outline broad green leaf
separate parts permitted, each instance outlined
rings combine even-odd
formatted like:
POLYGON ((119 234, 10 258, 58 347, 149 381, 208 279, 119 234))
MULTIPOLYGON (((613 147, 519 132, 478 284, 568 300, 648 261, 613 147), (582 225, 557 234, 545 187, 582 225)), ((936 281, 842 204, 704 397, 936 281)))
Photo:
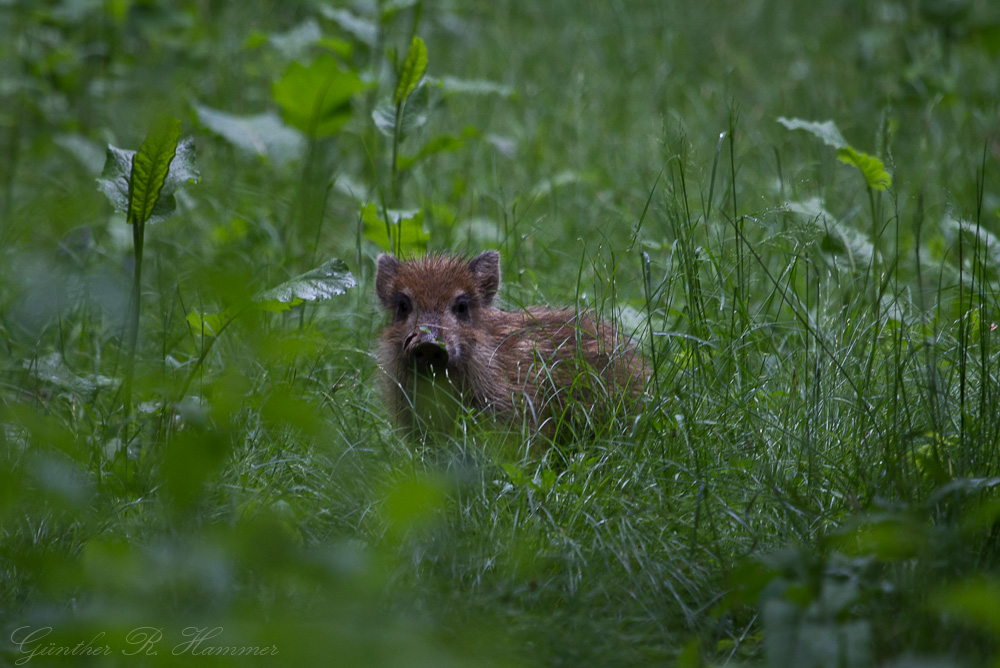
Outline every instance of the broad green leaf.
POLYGON ((833 537, 832 540, 840 542, 839 548, 849 555, 871 555, 882 561, 896 561, 909 559, 918 553, 927 540, 926 529, 909 518, 890 516, 872 518, 850 531, 846 531, 841 535, 833 537))
MULTIPOLYGON (((411 95, 406 104, 402 109, 399 132, 400 141, 405 139, 408 134, 414 130, 425 125, 428 119, 427 111, 429 104, 429 97, 426 85, 420 84, 416 92, 411 95)), ((396 131, 396 107, 387 98, 372 111, 372 116, 378 130, 386 136, 392 137, 396 131)))
POLYGON ((325 6, 320 6, 320 12, 324 17, 333 21, 344 31, 368 47, 374 47, 378 39, 378 28, 375 22, 359 17, 345 9, 335 9, 325 6))
POLYGON ((399 254, 420 253, 425 252, 431 236, 423 230, 424 212, 419 210, 392 210, 388 212, 389 224, 387 229, 386 221, 379 217, 374 203, 369 203, 362 209, 362 219, 364 226, 364 236, 385 251, 393 251, 399 254), (389 237, 390 229, 394 239, 399 236, 399 247, 394 249, 389 237))
POLYGON ((677 668, 696 668, 705 664, 700 651, 701 643, 701 638, 695 637, 684 646, 677 658, 677 668))
POLYGON ((312 270, 287 281, 273 288, 254 295, 250 302, 234 310, 228 309, 216 314, 203 314, 193 311, 187 315, 187 322, 198 332, 211 337, 217 336, 239 315, 246 310, 253 310, 280 313, 306 301, 318 301, 327 300, 339 295, 356 286, 356 281, 344 262, 335 258, 312 270))
POLYGON ((885 190, 891 186, 892 182, 891 176, 886 170, 882 161, 875 157, 859 151, 850 146, 846 146, 837 150, 838 159, 846 164, 854 165, 861 171, 869 187, 875 190, 885 190))
POLYGON ((398 541, 411 531, 425 529, 434 523, 448 499, 443 478, 422 476, 400 481, 387 493, 381 509, 382 517, 387 523, 387 529, 398 541))
MULTIPOLYGON (((940 225, 946 244, 953 247, 958 243, 966 243, 971 248, 978 248, 983 262, 982 269, 986 272, 985 277, 990 280, 996 280, 998 270, 1000 270, 1000 237, 990 232, 986 227, 967 220, 958 219, 949 214, 943 218, 940 225)), ((972 275, 966 274, 965 278, 969 281, 973 280, 972 275)))
MULTIPOLYGON (((194 165, 194 147, 192 139, 188 138, 178 143, 167 174, 152 208, 152 212, 146 223, 156 223, 166 219, 175 211, 176 203, 173 194, 177 188, 189 182, 196 183, 200 177, 194 165)), ((122 149, 109 145, 107 149, 105 164, 100 178, 97 179, 99 190, 103 192, 117 211, 128 214, 130 207, 130 183, 132 179, 132 164, 137 152, 122 149)))
POLYGON ((368 202, 362 210, 362 219, 365 239, 366 238, 373 242, 384 251, 388 252, 392 250, 392 244, 389 235, 389 230, 386 222, 378 216, 376 206, 373 202, 368 202))
POLYGON ((528 484, 529 479, 527 475, 519 465, 507 462, 501 464, 502 469, 506 474, 511 484, 517 487, 524 486, 528 484))
POLYGON ((374 107, 372 114, 372 118, 376 127, 384 136, 393 137, 396 122, 395 119, 396 108, 386 100, 374 107))
POLYGON ((974 34, 970 36, 977 48, 992 56, 1000 55, 1000 23, 995 23, 991 24, 981 23, 978 27, 974 34))
POLYGON ((542 181, 532 191, 531 198, 536 199, 546 197, 558 188, 577 183, 586 181, 579 173, 571 170, 564 170, 553 177, 542 181))
POLYGON ((247 220, 235 214, 228 224, 223 223, 213 226, 211 233, 211 237, 213 242, 220 245, 224 245, 241 241, 247 238, 248 233, 250 226, 247 220))
POLYGON ((508 98, 514 96, 514 89, 510 86, 487 80, 467 80, 446 76, 430 82, 440 87, 444 94, 487 95, 497 95, 508 98))
POLYGON ((830 146, 838 149, 847 147, 848 143, 832 120, 823 122, 812 122, 796 118, 790 119, 783 117, 779 117, 777 121, 790 130, 802 129, 812 134, 820 139, 830 146))
POLYGON ((456 137, 449 135, 442 135, 432 138, 416 155, 410 156, 401 156, 399 159, 399 167, 402 169, 407 169, 421 160, 431 155, 446 152, 453 152, 458 150, 465 144, 465 140, 474 137, 478 137, 479 133, 475 129, 471 128, 464 131, 461 137, 456 137))
POLYGON ((834 256, 845 255, 851 266, 856 267, 869 264, 875 252, 874 246, 865 234, 840 220, 824 208, 822 200, 818 198, 811 198, 800 202, 794 201, 785 204, 785 210, 798 216, 817 231, 820 250, 834 256))
POLYGON ((112 18, 119 27, 123 25, 128 18, 132 4, 132 0, 111 0, 103 5, 108 16, 112 18))
POLYGON ((414 36, 410 46, 408 54, 399 73, 393 101, 397 106, 403 103, 417 87, 426 70, 428 61, 427 51, 424 41, 418 36, 414 36))
POLYGON ((193 138, 185 138, 179 142, 163 188, 163 193, 171 194, 185 184, 198 182, 200 175, 195 165, 195 152, 193 138))
POLYGON ((482 136, 484 141, 490 145, 500 154, 505 157, 510 158, 516 157, 518 147, 517 140, 511 137, 489 133, 482 136))
POLYGON ((227 309, 220 313, 214 314, 207 313, 203 314, 193 310, 185 318, 194 331, 198 334, 211 337, 217 337, 233 319, 232 313, 227 309))
POLYGON ((995 487, 1000 487, 1000 477, 987 477, 983 478, 955 478, 950 480, 938 488, 928 497, 927 504, 931 505, 939 503, 943 500, 951 496, 973 495, 995 487))
POLYGON ((266 32, 259 30, 251 30, 248 34, 243 43, 243 48, 250 50, 257 49, 268 43, 270 36, 266 32))
POLYGON ((99 189, 109 200, 118 212, 127 213, 129 206, 129 184, 132 161, 135 152, 121 149, 108 144, 106 152, 105 162, 101 177, 97 179, 99 189))
POLYGON ((416 155, 410 156, 401 156, 399 159, 399 167, 406 170, 427 156, 444 152, 452 152, 457 150, 464 144, 464 140, 448 135, 436 137, 426 144, 416 155))
POLYGON ((378 4, 381 17, 383 22, 387 22, 395 15, 401 11, 409 9, 415 6, 421 0, 381 0, 378 4))
POLYGON ((143 224, 151 218, 163 187, 166 182, 171 163, 175 156, 180 136, 180 123, 178 119, 170 118, 157 123, 150 131, 139 150, 133 157, 130 178, 130 196, 127 220, 129 224, 143 224))
POLYGON ((101 173, 105 155, 100 145, 79 134, 58 134, 53 136, 53 143, 70 153, 87 171, 95 176, 101 173))
POLYGON ((353 52, 353 45, 349 42, 345 40, 326 37, 322 37, 316 44, 317 47, 327 50, 340 58, 346 60, 350 58, 353 52))
POLYGON ((287 60, 293 60, 304 56, 312 46, 321 40, 323 36, 320 28, 315 19, 310 18, 300 24, 283 33, 274 33, 269 36, 269 41, 287 60))
POLYGON ((333 185, 334 189, 338 192, 354 200, 360 200, 364 199, 371 189, 351 176, 350 174, 345 173, 337 176, 333 185))
POLYGON ((276 300, 269 300, 265 302, 253 302, 231 309, 226 309, 219 313, 200 313, 193 309, 186 317, 187 322, 197 335, 208 337, 217 337, 241 314, 247 310, 258 310, 278 313, 289 309, 303 300, 296 299, 291 302, 280 302, 276 300))
POLYGON ((424 229, 424 212, 419 210, 415 211, 399 211, 389 210, 390 224, 399 228, 399 245, 395 252, 403 255, 422 254, 426 252, 430 241, 430 236, 424 229))
POLYGON ((296 61, 288 67, 280 81, 273 83, 272 95, 281 108, 286 122, 314 137, 330 136, 336 132, 349 120, 351 113, 351 98, 366 87, 355 71, 342 69, 333 56, 325 55, 318 58, 307 67, 296 61))
POLYGON ((297 158, 301 153, 304 142, 300 133, 282 123, 280 118, 273 112, 249 116, 237 116, 196 104, 194 108, 200 123, 241 150, 257 155, 267 157, 278 164, 286 163, 297 158))
POLYGON ((822 140, 827 145, 837 149, 837 157, 841 162, 857 167, 862 173, 869 187, 876 190, 885 190, 891 186, 892 182, 891 176, 886 170, 881 160, 858 150, 849 145, 833 121, 817 122, 812 122, 799 119, 789 119, 780 116, 777 121, 790 130, 801 129, 810 133, 822 140))
POLYGON ((293 307, 305 302, 302 298, 295 297, 287 301, 283 301, 278 299, 267 299, 255 304, 254 306, 256 310, 274 313, 280 313, 289 310, 293 307))
POLYGON ((87 376, 80 376, 73 372, 66 364, 60 352, 53 352, 43 356, 24 361, 23 366, 27 372, 35 378, 51 385, 59 390, 78 395, 91 395, 101 389, 115 386, 117 381, 98 374, 87 376))
POLYGON ((275 302, 292 305, 306 301, 314 301, 327 300, 343 294, 357 284, 355 279, 344 262, 336 258, 328 261, 316 268, 289 280, 273 288, 257 294, 253 298, 257 308, 264 310, 272 310, 281 308, 275 302))
POLYGON ((146 222, 150 224, 159 223, 173 215, 176 208, 174 193, 179 187, 187 183, 197 183, 200 175, 194 165, 194 146, 192 138, 186 138, 178 144, 166 178, 150 217, 146 222))
POLYGON ((986 579, 981 576, 973 576, 947 586, 932 597, 932 604, 940 611, 955 619, 960 620, 989 634, 1000 634, 1000 606, 996 605, 1000 598, 1000 581, 994 578, 986 579))

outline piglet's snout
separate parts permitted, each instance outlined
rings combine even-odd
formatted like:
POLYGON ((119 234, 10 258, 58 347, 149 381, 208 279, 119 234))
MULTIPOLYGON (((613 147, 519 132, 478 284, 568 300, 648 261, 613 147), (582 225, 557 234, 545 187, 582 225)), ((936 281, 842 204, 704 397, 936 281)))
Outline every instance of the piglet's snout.
POLYGON ((431 326, 422 326, 407 336, 404 345, 404 352, 408 361, 419 371, 443 372, 447 367, 449 360, 449 355, 444 342, 441 338, 439 328, 431 326))

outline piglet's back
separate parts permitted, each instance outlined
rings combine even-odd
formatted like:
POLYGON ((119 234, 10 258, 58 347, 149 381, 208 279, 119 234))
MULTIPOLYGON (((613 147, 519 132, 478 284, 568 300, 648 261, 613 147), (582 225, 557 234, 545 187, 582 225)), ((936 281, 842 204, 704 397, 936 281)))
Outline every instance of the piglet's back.
POLYGON ((609 419, 614 410, 631 408, 643 390, 647 374, 643 357, 613 325, 572 309, 550 309, 542 307, 530 307, 521 311, 496 311, 485 319, 496 343, 489 363, 499 366, 507 382, 514 407, 519 407, 534 417, 535 424, 551 434, 552 428, 567 417, 582 418, 587 421, 609 419))

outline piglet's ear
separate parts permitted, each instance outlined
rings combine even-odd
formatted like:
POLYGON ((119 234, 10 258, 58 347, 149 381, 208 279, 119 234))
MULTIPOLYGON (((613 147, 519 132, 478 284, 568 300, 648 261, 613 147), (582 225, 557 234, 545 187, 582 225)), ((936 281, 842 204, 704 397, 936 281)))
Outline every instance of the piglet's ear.
POLYGON ((376 293, 383 306, 389 309, 395 308, 394 297, 391 286, 401 266, 400 262, 394 257, 388 254, 381 254, 377 260, 377 271, 375 283, 376 293))
POLYGON ((500 265, 500 257, 498 251, 486 251, 471 260, 468 265, 476 280, 481 307, 491 307, 500 285, 501 276, 500 265))

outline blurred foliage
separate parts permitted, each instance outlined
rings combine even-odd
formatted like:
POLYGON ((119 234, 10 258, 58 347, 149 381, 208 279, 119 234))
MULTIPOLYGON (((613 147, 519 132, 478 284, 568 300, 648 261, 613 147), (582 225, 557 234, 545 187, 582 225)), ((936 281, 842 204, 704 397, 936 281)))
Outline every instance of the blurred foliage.
POLYGON ((8 0, 0 9, 0 664, 238 665, 254 654, 275 665, 607 665, 942 666, 996 665, 1000 571, 1000 431, 997 332, 1000 9, 989 0, 696 3, 361 0, 357 2, 8 0), (462 427, 438 451, 402 441, 381 409, 372 341, 381 322, 370 285, 377 253, 485 249, 503 253, 505 307, 550 302, 595 309, 635 336, 655 370, 642 413, 617 431, 524 455, 538 434, 493 436, 462 427), (167 192, 172 219, 146 238, 132 405, 124 381, 130 281, 137 262, 130 228, 100 194, 109 191, 128 209, 133 149, 165 115, 198 152, 199 185, 167 192))

